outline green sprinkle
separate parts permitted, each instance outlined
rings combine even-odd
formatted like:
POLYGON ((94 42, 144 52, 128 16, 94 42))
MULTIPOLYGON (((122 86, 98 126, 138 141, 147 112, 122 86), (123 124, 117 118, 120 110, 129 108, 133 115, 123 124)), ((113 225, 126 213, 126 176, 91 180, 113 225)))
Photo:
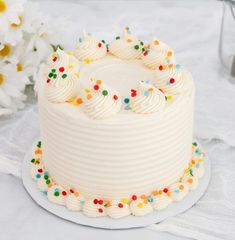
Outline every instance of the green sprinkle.
POLYGON ((47 175, 45 175, 44 178, 46 180, 50 177, 47 175))
POLYGON ((53 77, 55 80, 57 78, 57 74, 54 74, 53 77))
POLYGON ((105 40, 101 40, 101 42, 105 44, 105 40))
POLYGON ((167 102, 167 97, 165 95, 165 99, 167 102))
POLYGON ((59 196, 59 192, 57 190, 54 194, 55 196, 59 196))
POLYGON ((139 49, 139 45, 135 45, 134 47, 137 51, 139 49))
POLYGON ((107 90, 103 90, 102 94, 105 96, 109 95, 108 94, 108 91, 107 90))
POLYGON ((41 142, 40 140, 37 144, 37 147, 40 148, 41 148, 41 142))
POLYGON ((195 142, 194 141, 192 145, 196 147, 197 147, 197 143, 195 142))
POLYGON ((140 44, 143 46, 144 44, 141 40, 140 44))
POLYGON ((35 159, 33 159, 32 158, 31 163, 34 163, 35 161, 35 159))
POLYGON ((145 50, 145 48, 142 48, 142 52, 146 51, 145 50))
POLYGON ((67 74, 63 74, 62 77, 63 79, 67 77, 67 74))
POLYGON ((54 74, 52 72, 48 74, 48 77, 53 77, 54 74))
POLYGON ((117 35, 116 40, 119 40, 121 38, 118 36, 117 35))
POLYGON ((50 184, 50 180, 48 180, 50 179, 46 180, 46 184, 50 184))
POLYGON ((54 73, 56 72, 56 69, 53 69, 51 70, 53 74, 54 73))

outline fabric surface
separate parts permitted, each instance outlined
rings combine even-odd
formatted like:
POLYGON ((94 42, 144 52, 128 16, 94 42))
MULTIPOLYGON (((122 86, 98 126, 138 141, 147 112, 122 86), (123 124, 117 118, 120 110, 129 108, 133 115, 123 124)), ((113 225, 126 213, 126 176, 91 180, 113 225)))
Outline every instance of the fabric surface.
MULTIPOLYGON (((149 232, 168 232, 172 234, 163 239, 173 239, 173 234, 186 238, 211 240, 215 239, 234 239, 235 233, 235 126, 235 86, 227 80, 226 76, 222 74, 217 52, 221 11, 221 3, 216 1, 127 1, 76 1, 70 2, 42 1, 40 4, 44 12, 56 18, 66 18, 66 26, 65 33, 67 40, 64 45, 68 48, 73 48, 83 28, 88 31, 102 36, 106 39, 112 39, 113 35, 121 31, 124 26, 129 25, 133 32, 146 39, 156 36, 175 49, 177 60, 191 71, 194 77, 196 85, 195 135, 200 139, 212 163, 212 178, 208 190, 201 200, 192 209, 158 224, 147 227, 149 232)), ((38 115, 34 97, 31 92, 26 109, 10 117, 4 117, 0 119, 0 171, 7 174, 11 174, 17 178, 0 176, 4 196, 0 198, 0 220, 2 228, 0 235, 6 236, 23 238, 27 232, 19 229, 6 233, 10 222, 21 225, 22 218, 14 216, 19 209, 27 211, 28 219, 24 218, 25 223, 28 228, 33 218, 28 216, 36 211, 41 217, 40 222, 40 233, 44 235, 48 228, 41 219, 50 219, 56 227, 57 218, 51 218, 40 214, 41 209, 36 207, 32 202, 31 208, 27 210, 27 205, 23 201, 17 201, 10 207, 13 198, 18 196, 9 191, 7 185, 24 199, 28 198, 22 187, 14 187, 19 185, 21 173, 21 163, 25 153, 32 145, 35 139, 39 136, 38 115), (8 205, 11 210, 6 211, 8 205)), ((58 228, 56 236, 65 232, 69 239, 74 239, 77 235, 72 233, 67 229, 73 229, 74 225, 71 226, 62 222, 60 226, 66 226, 66 230, 58 228)), ((140 230, 129 230, 136 231, 136 238, 143 238, 147 234, 145 229, 145 234, 140 234, 140 230)), ((123 231, 118 231, 116 236, 121 236, 123 231)), ((97 237, 103 235, 97 230, 90 231, 97 231, 97 237)), ((30 201, 27 199, 28 206, 30 201)))

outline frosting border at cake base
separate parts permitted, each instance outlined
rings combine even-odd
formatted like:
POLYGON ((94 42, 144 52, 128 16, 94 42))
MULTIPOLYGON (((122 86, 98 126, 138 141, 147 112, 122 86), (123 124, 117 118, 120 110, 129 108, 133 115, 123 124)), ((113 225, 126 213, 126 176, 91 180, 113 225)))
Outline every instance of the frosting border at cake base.
POLYGON ((203 176, 205 171, 203 163, 205 155, 202 149, 198 147, 198 143, 194 142, 192 146, 193 151, 192 159, 189 163, 189 166, 182 177, 179 181, 163 189, 154 190, 150 196, 137 196, 133 194, 131 199, 124 199, 114 200, 91 198, 88 199, 81 194, 73 190, 66 189, 61 186, 56 184, 50 177, 50 175, 43 166, 41 143, 39 141, 34 152, 34 158, 30 161, 32 162, 31 169, 31 175, 37 183, 38 187, 42 192, 47 193, 48 198, 51 202, 66 206, 69 209, 73 211, 83 211, 84 214, 90 217, 107 216, 114 218, 120 218, 128 216, 131 214, 137 216, 143 216, 151 213, 155 209, 158 211, 167 207, 173 202, 182 201, 189 191, 192 191, 198 187, 198 182, 197 180, 203 176), (113 207, 112 202, 116 203, 113 207))

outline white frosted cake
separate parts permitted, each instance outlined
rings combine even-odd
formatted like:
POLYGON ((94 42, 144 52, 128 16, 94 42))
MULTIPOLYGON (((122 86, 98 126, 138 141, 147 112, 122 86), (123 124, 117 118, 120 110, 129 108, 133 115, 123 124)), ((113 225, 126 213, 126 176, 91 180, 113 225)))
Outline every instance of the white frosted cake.
POLYGON ((203 176, 204 171, 203 162, 204 153, 192 139, 194 103, 194 84, 191 74, 183 67, 177 64, 173 52, 169 46, 155 38, 150 44, 146 44, 131 34, 127 27, 122 35, 117 36, 108 44, 103 40, 85 33, 73 52, 65 52, 59 49, 50 56, 47 65, 42 69, 37 83, 38 87, 38 100, 40 119, 40 139, 35 150, 35 156, 32 160, 32 176, 37 182, 39 189, 47 194, 48 199, 52 202, 66 206, 69 210, 82 212, 89 217, 108 216, 112 218, 121 218, 129 215, 142 216, 156 210, 164 209, 173 202, 182 200, 189 191, 197 187, 199 178, 203 176))

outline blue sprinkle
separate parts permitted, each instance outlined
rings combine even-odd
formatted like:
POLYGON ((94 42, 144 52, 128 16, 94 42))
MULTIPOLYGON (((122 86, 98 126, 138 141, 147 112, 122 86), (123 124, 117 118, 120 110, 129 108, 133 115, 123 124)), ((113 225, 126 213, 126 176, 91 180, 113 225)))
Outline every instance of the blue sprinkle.
POLYGON ((144 94, 144 96, 148 97, 150 94, 148 91, 145 91, 144 94))
POLYGON ((167 85, 171 85, 169 81, 165 84, 167 85))
POLYGON ((80 203, 83 204, 85 203, 85 200, 81 200, 80 203))
POLYGON ((130 100, 128 99, 130 98, 125 98, 124 101, 124 103, 128 104, 130 100))
POLYGON ((175 67, 176 69, 180 69, 181 67, 181 65, 180 64, 176 64, 175 67))
POLYGON ((38 172, 38 174, 36 174, 36 178, 41 178, 41 176, 38 172))
POLYGON ((108 49, 109 45, 110 44, 106 44, 106 48, 108 49))
POLYGON ((179 193, 179 190, 177 189, 173 191, 176 193, 179 193))
POLYGON ((83 40, 80 36, 79 38, 79 42, 82 43, 83 40))
POLYGON ((146 83, 149 84, 152 82, 150 80, 146 80, 146 83))
POLYGON ((128 105, 124 107, 124 110, 129 110, 129 105, 128 105))
POLYGON ((154 203, 155 199, 151 197, 150 198, 149 196, 148 201, 152 203, 153 201, 154 203))
POLYGON ((54 192, 59 192, 59 188, 55 188, 54 192))
POLYGON ((198 149, 196 149, 195 152, 197 155, 201 155, 201 151, 198 149))
POLYGON ((189 171, 191 176, 195 176, 193 174, 193 170, 191 168, 189 171))

